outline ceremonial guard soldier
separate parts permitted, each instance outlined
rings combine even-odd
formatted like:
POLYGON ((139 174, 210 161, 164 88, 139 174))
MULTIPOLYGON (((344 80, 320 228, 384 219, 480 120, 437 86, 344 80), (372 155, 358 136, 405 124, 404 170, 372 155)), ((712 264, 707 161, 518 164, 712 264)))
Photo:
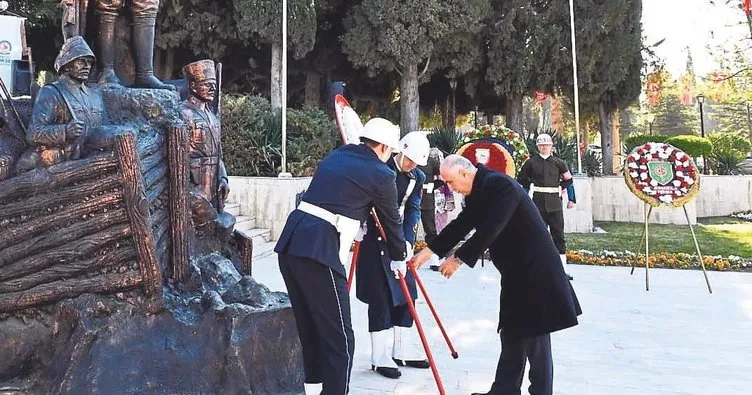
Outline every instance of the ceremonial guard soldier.
POLYGON ((310 185, 297 209, 290 214, 275 249, 278 255, 280 269, 288 291, 302 347, 305 373, 306 393, 318 393, 316 383, 322 383, 323 395, 342 395, 348 392, 353 359, 354 342, 345 269, 343 263, 348 261, 349 250, 362 223, 366 221, 372 208, 376 209, 388 241, 387 255, 391 261, 404 261, 406 257, 406 246, 404 234, 399 218, 395 174, 386 164, 394 150, 399 150, 399 127, 384 119, 374 118, 366 123, 361 139, 364 144, 356 145, 350 144, 335 150, 320 163, 310 185))
POLYGON ((190 185, 189 200, 194 224, 198 229, 214 223, 221 239, 228 238, 236 220, 232 215, 223 211, 224 203, 229 193, 228 177, 225 166, 220 156, 221 132, 219 120, 207 105, 215 99, 217 84, 215 64, 212 60, 202 60, 187 65, 182 69, 189 86, 189 95, 181 105, 181 115, 190 129, 189 146, 189 175, 190 185))
MULTIPOLYGON (((568 198, 567 208, 571 209, 575 206, 576 200, 572 177, 566 163, 562 160, 552 155, 553 140, 549 134, 541 134, 535 139, 540 155, 533 156, 523 165, 517 179, 524 189, 532 194, 532 198, 545 222, 548 226, 555 245, 560 255, 561 261, 566 273, 566 246, 564 234, 564 222, 561 195, 561 190, 566 189, 568 198)), ((567 273, 567 277, 572 280, 572 276, 567 273)))
MULTIPOLYGON (((429 367, 425 354, 418 346, 417 333, 413 326, 413 320, 396 273, 401 272, 406 279, 413 302, 417 297, 417 290, 412 273, 407 272, 405 260, 393 261, 385 253, 388 246, 381 236, 373 219, 367 221, 356 267, 356 297, 368 305, 368 325, 371 338, 371 357, 372 369, 383 376, 396 379, 402 375, 397 366, 407 366, 424 369, 429 367)), ((425 175, 416 165, 425 166, 428 160, 430 147, 426 136, 419 132, 411 132, 400 140, 400 153, 393 156, 386 164, 396 173, 397 200, 400 202, 399 211, 407 245, 408 259, 412 256, 413 249, 421 214, 420 210, 422 191, 425 175)))

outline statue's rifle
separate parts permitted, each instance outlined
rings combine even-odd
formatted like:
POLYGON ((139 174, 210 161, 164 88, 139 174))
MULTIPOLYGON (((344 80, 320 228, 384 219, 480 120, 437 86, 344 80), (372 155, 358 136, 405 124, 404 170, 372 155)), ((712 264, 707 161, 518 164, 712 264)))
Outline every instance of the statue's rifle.
POLYGON ((23 133, 23 137, 18 136, 12 132, 11 135, 15 138, 26 144, 25 137, 27 134, 27 129, 20 116, 11 98, 10 92, 8 91, 7 87, 1 77, 0 79, 0 89, 2 89, 3 97, 7 102, 10 109, 23 133))
MULTIPOLYGON (((218 160, 216 173, 217 185, 221 182, 220 177, 220 170, 222 166, 222 141, 221 143, 222 130, 221 99, 222 87, 221 89, 222 79, 222 63, 216 63, 217 89, 215 109, 217 118, 219 122, 219 135, 218 160)), ((223 212, 224 206, 224 201, 217 191, 217 212, 223 212)))

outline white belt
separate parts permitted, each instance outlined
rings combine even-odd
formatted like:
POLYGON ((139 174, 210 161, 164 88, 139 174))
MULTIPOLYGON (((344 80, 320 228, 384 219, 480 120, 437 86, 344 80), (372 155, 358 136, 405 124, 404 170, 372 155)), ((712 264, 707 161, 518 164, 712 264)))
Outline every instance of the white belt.
POLYGON ((415 186, 416 182, 416 180, 414 179, 410 179, 404 196, 400 206, 398 210, 400 218, 400 219, 404 220, 404 215, 406 203, 415 186))
POLYGON ((558 194, 561 192, 560 191, 559 187, 544 187, 534 186, 534 185, 530 188, 534 191, 532 192, 541 193, 553 193, 558 194))
POLYGON ((360 221, 341 215, 332 213, 329 211, 304 201, 301 201, 298 207, 299 210, 322 219, 335 227, 339 234, 340 247, 339 252, 339 256, 340 260, 343 265, 347 262, 351 245, 360 227, 360 221))

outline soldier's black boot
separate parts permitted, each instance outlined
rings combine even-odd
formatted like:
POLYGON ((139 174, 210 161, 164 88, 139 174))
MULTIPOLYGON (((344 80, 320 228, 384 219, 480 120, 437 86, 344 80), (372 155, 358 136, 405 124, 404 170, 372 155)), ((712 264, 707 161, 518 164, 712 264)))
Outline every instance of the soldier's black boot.
POLYGON ((176 90, 175 86, 164 83, 154 76, 153 67, 153 56, 155 29, 155 23, 156 15, 147 14, 149 15, 139 15, 134 17, 132 40, 136 72, 134 87, 143 88, 176 90))
POLYGON ((121 82, 115 73, 114 68, 116 55, 115 36, 115 27, 117 14, 106 12, 99 13, 99 34, 97 38, 100 68, 99 84, 121 84, 121 82))

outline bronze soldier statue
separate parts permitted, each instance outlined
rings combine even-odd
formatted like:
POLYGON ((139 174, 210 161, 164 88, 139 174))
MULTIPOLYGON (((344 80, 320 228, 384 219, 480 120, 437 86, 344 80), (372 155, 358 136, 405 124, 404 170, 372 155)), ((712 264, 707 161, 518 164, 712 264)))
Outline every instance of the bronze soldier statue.
POLYGON ((174 86, 163 83, 153 75, 153 56, 155 33, 155 23, 159 5, 159 0, 95 0, 99 17, 98 43, 97 41, 101 68, 100 83, 120 83, 114 71, 116 49, 115 40, 115 25, 119 12, 124 9, 129 9, 132 16, 132 46, 136 71, 134 87, 176 90, 174 86))
POLYGON ((190 130, 189 145, 190 161, 189 165, 190 177, 190 203, 194 225, 199 229, 214 223, 221 240, 229 237, 235 222, 234 216, 221 210, 229 192, 228 178, 225 167, 220 157, 221 131, 219 119, 208 106, 214 100, 217 90, 216 70, 213 60, 201 60, 183 67, 183 73, 189 85, 189 93, 187 99, 181 104, 181 113, 190 130))
POLYGON ((95 60, 94 55, 82 36, 75 36, 66 40, 54 63, 54 68, 61 75, 58 80, 41 88, 36 99, 26 137, 27 142, 30 146, 18 161, 17 166, 18 171, 28 171, 41 165, 47 167, 65 160, 75 160, 81 157, 87 133, 100 129, 105 113, 101 90, 86 86, 86 82, 95 60))

